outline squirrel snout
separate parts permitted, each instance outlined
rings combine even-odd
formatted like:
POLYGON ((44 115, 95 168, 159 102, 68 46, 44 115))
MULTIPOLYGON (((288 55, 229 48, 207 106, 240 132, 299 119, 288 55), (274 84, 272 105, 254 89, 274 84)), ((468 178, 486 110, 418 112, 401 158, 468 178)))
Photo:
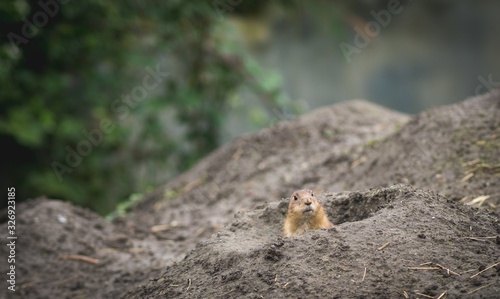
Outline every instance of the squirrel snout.
POLYGON ((310 201, 306 201, 305 204, 306 205, 308 206, 311 205, 312 202, 310 201))

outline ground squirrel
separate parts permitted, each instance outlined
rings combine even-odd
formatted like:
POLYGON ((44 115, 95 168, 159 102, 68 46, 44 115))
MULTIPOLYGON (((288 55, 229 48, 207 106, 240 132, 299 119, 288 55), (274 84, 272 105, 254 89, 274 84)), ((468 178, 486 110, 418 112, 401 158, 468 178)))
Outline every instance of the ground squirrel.
POLYGON ((308 230, 332 228, 333 224, 328 219, 323 207, 318 199, 314 196, 313 191, 306 189, 296 191, 291 195, 287 214, 283 228, 283 233, 285 237, 288 237, 301 234, 308 230))

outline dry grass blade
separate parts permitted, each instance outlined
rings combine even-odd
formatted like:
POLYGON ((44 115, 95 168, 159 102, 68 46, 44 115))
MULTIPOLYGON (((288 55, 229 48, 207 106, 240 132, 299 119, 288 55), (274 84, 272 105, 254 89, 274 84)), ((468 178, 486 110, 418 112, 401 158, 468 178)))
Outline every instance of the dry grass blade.
POLYGON ((383 250, 391 243, 389 242, 386 243, 380 247, 376 249, 379 251, 383 250))
POLYGON ((469 174, 463 177, 460 181, 465 182, 469 179, 474 176, 474 173, 469 173, 469 174))
POLYGON ((498 236, 493 236, 491 237, 465 237, 463 238, 468 239, 482 242, 486 242, 485 238, 486 239, 496 239, 497 237, 498 236))
POLYGON ((66 260, 72 260, 81 261, 92 264, 96 265, 100 263, 101 262, 97 259, 86 256, 80 255, 67 255, 65 256, 60 256, 61 259, 66 260))
POLYGON ((151 227, 150 230, 153 234, 154 233, 169 230, 171 227, 172 229, 172 225, 168 224, 163 224, 159 225, 156 225, 151 227))
POLYGON ((490 195, 483 195, 485 196, 480 196, 475 198, 465 204, 470 205, 481 206, 484 202, 490 198, 490 195))
POLYGON ((436 299, 441 299, 446 295, 447 291, 446 290, 436 299))
POLYGON ((471 166, 480 162, 480 160, 478 159, 474 159, 474 160, 467 162, 466 162, 461 165, 465 167, 467 166, 471 166))
POLYGON ((418 266, 424 266, 434 264, 431 262, 425 262, 427 263, 423 263, 418 266))
POLYGON ((416 292, 415 294, 416 294, 420 296, 427 297, 425 298, 430 298, 434 299, 434 297, 432 296, 421 293, 416 292))
POLYGON ((351 165, 351 169, 353 169, 366 162, 367 161, 367 157, 366 156, 362 156, 362 157, 354 161, 351 165))
POLYGON ((487 267, 481 271, 471 276, 470 278, 473 278, 486 271, 500 264, 500 261, 496 263, 487 267))
POLYGON ((204 183, 205 179, 203 178, 199 178, 195 180, 188 183, 182 187, 179 193, 182 194, 186 193, 190 191, 195 188, 204 183))
POLYGON ((469 173, 468 175, 464 176, 461 180, 461 182, 465 182, 474 176, 474 173, 469 173))
POLYGON ((208 228, 209 227, 203 226, 201 227, 195 232, 195 236, 198 237, 199 237, 203 234, 205 233, 208 228))
POLYGON ((39 280, 36 280, 34 281, 30 281, 32 282, 25 283, 19 286, 20 289, 27 288, 31 287, 43 281, 39 280))
POLYGON ((494 283, 491 283, 487 284, 472 290, 466 294, 471 294, 482 289, 487 287, 493 284, 494 283))
POLYGON ((467 173, 472 173, 481 170, 487 170, 493 172, 498 172, 500 169, 500 164, 494 165, 489 164, 485 163, 482 163, 471 169, 467 170, 467 173))
POLYGON ((451 273, 455 275, 460 276, 460 274, 451 270, 450 269, 445 267, 441 265, 436 263, 435 265, 438 267, 440 267, 442 269, 447 271, 448 275, 451 273))

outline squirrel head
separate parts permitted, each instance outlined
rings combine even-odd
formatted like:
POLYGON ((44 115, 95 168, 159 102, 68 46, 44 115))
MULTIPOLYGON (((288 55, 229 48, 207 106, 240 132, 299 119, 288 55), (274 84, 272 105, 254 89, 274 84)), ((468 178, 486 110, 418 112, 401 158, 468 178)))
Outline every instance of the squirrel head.
POLYGON ((290 196, 290 200, 288 208, 288 212, 294 214, 298 215, 302 215, 302 217, 310 215, 311 217, 316 212, 320 205, 318 199, 314 197, 313 191, 308 189, 304 189, 296 191, 290 196))

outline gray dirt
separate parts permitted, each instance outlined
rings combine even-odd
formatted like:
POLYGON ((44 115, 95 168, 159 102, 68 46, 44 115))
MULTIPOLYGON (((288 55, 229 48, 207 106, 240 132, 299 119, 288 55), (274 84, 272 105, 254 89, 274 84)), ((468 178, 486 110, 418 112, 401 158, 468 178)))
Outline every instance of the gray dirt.
MULTIPOLYGON (((19 238, 16 261, 17 292, 7 293, 4 278, 0 284, 0 296, 7 298, 236 298, 427 298, 424 296, 455 298, 495 298, 500 291, 500 267, 488 267, 500 261, 500 226, 497 208, 500 203, 500 91, 495 91, 457 104, 436 108, 411 117, 359 100, 326 107, 238 139, 218 149, 184 174, 147 195, 124 216, 109 222, 90 211, 55 200, 39 199, 17 205, 16 226, 19 238), (295 189, 310 188, 319 194, 336 228, 329 230, 312 231, 300 237, 283 239, 281 233, 288 197, 295 189), (82 259, 74 255, 95 259, 82 259)), ((6 211, 2 211, 2 230, 6 231, 6 211)), ((0 254, 7 256, 7 246, 0 246, 0 254)))

